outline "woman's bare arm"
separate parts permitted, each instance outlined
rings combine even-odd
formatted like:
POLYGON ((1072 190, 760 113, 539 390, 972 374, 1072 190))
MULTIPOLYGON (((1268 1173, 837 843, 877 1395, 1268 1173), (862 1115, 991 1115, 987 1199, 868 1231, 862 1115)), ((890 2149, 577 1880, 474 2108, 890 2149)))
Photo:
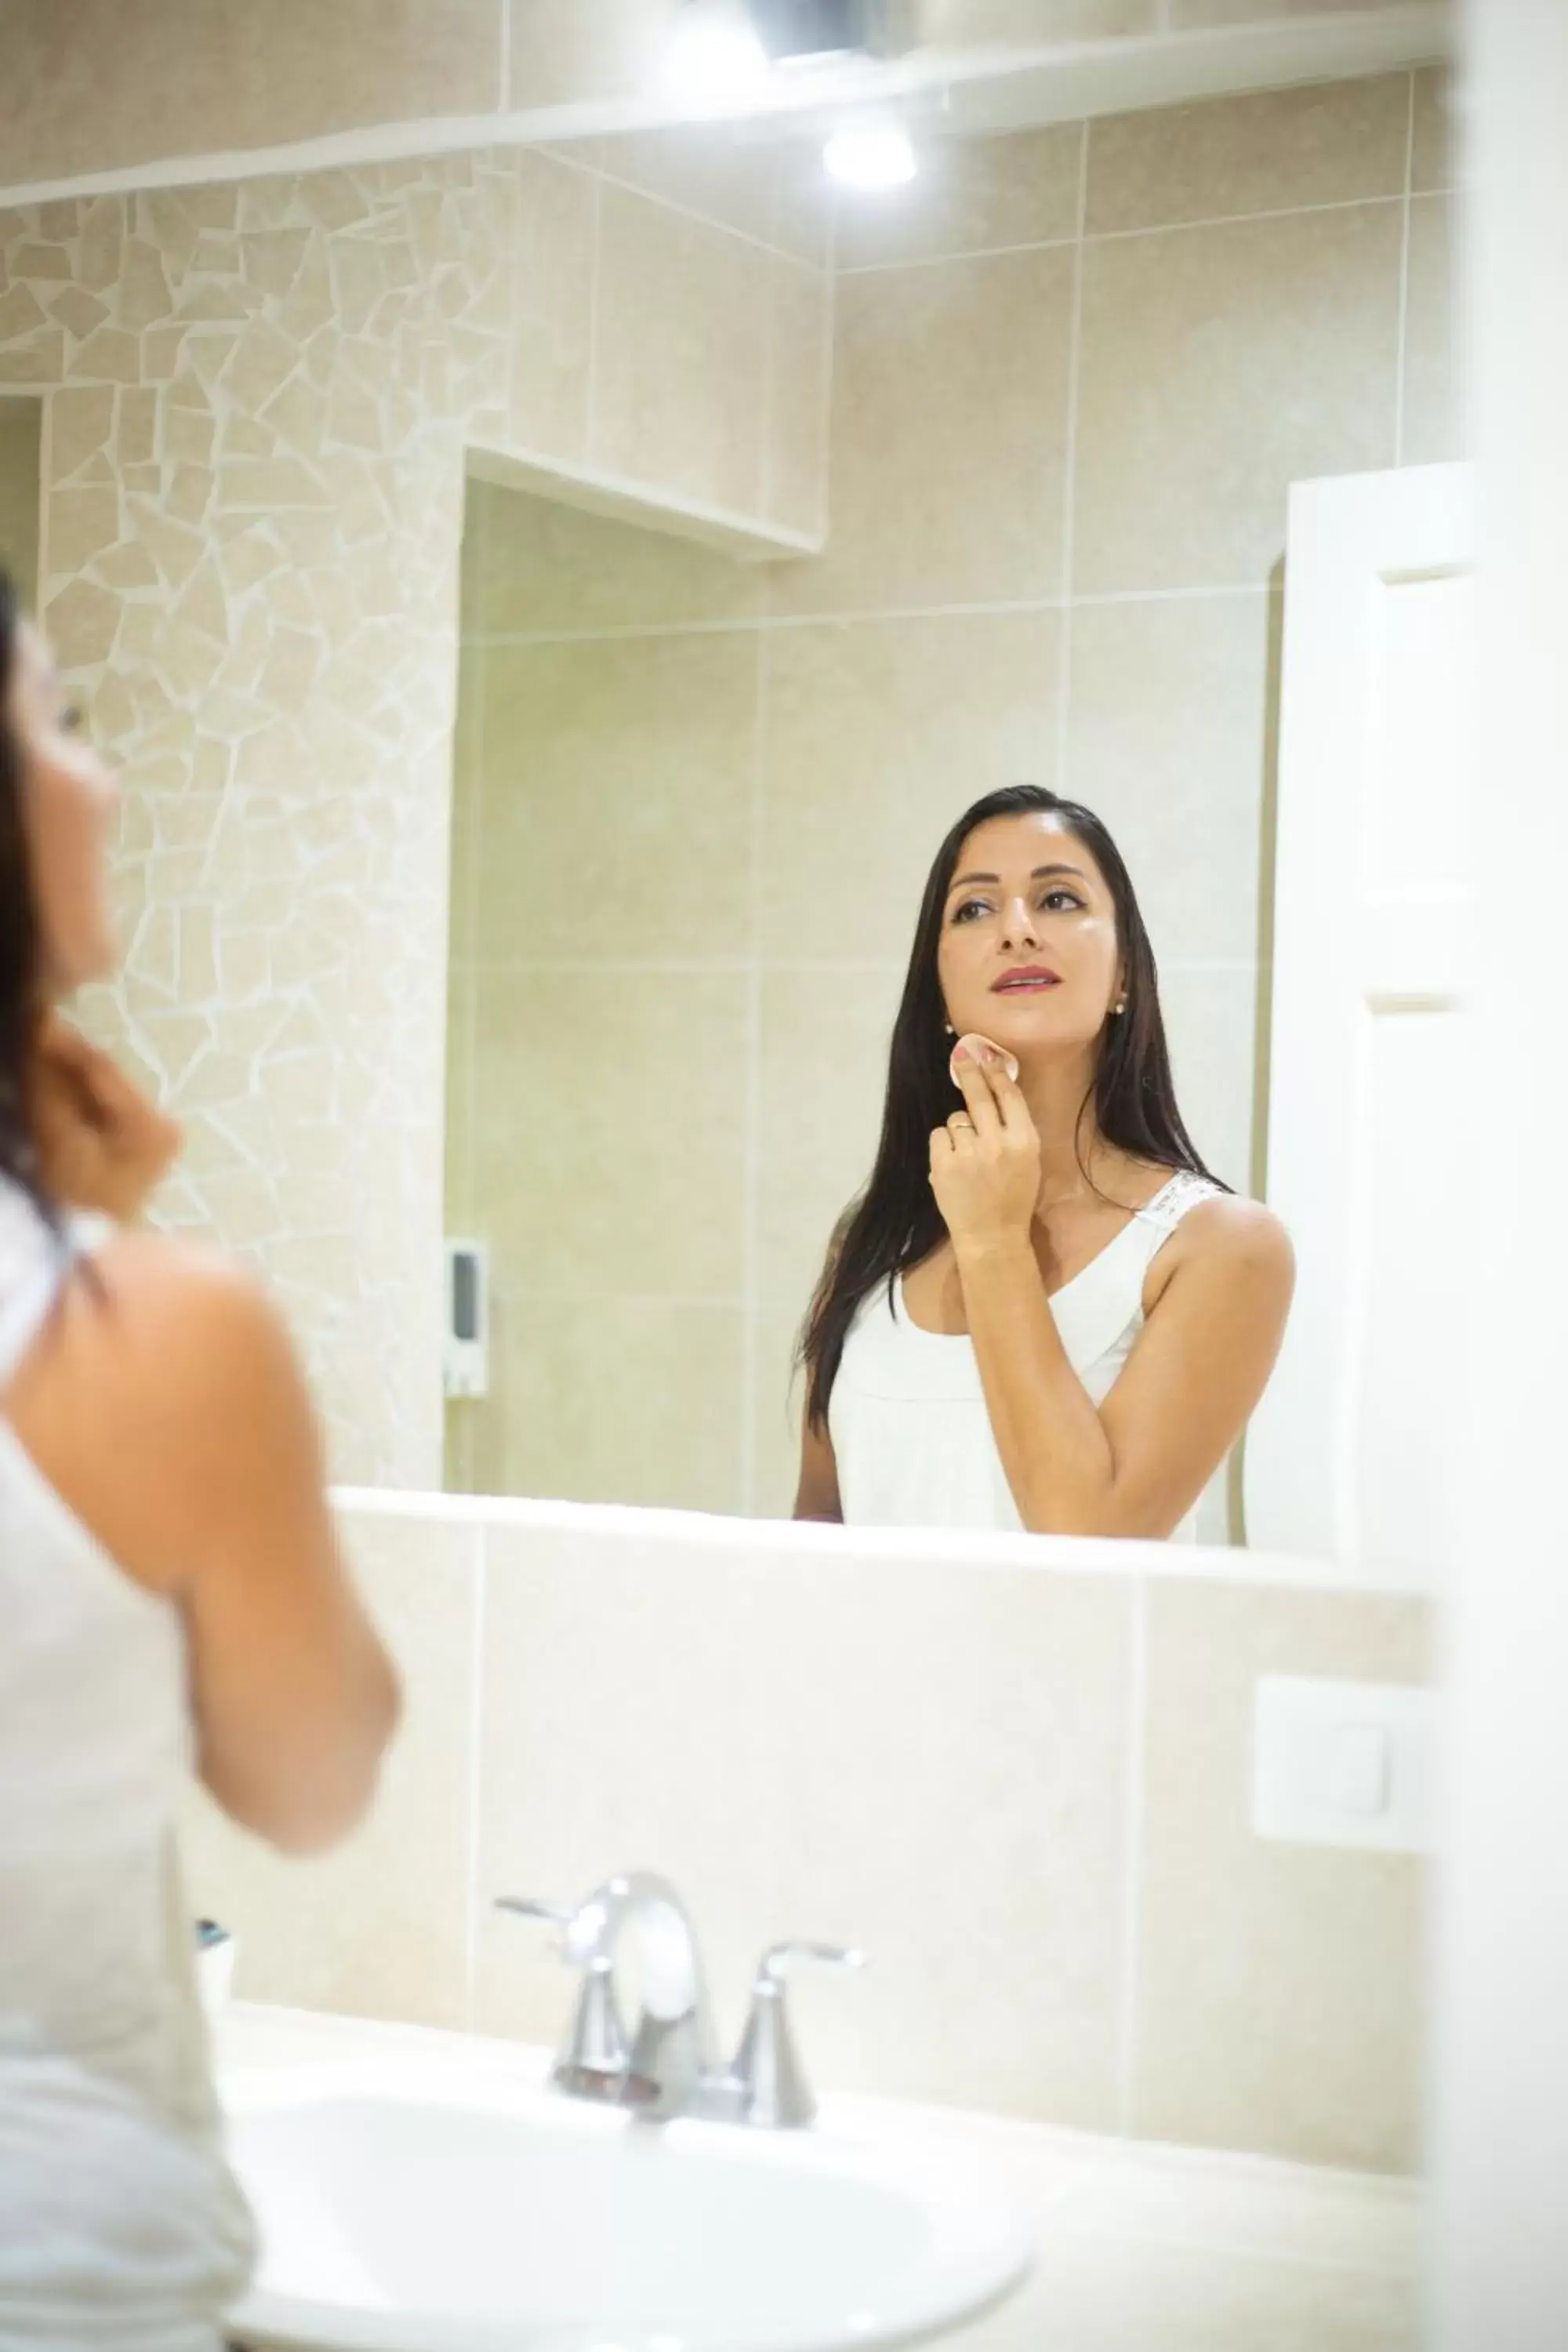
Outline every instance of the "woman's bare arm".
POLYGON ((843 1518, 836 1460, 831 1439, 826 1428, 814 1428, 808 1417, 803 1419, 801 1465, 793 1515, 795 1519, 839 1523, 843 1518))
POLYGON ((203 1778, 220 1804, 241 1823, 286 1851, 316 1851, 348 1832, 367 1807, 397 1714, 396 1677, 346 1573, 327 1504, 318 1426, 280 1318, 252 1281, 226 1262, 160 1235, 123 1232, 67 1281, 58 1308, 0 1404, 41 1473, 126 1574, 179 1604, 189 1626, 193 1697, 203 1778))
POLYGON ((1163 1286, 1115 1385, 1097 1410, 1067 1358, 1028 1243, 969 1249, 960 1259, 966 1313, 999 1454, 1026 1528, 1035 1532, 1164 1538, 1182 1521, 1240 1434, 1265 1386, 1279 1346, 1294 1280, 1290 1244, 1275 1217, 1254 1202, 1219 1198, 1194 1208, 1166 1248, 1163 1286))

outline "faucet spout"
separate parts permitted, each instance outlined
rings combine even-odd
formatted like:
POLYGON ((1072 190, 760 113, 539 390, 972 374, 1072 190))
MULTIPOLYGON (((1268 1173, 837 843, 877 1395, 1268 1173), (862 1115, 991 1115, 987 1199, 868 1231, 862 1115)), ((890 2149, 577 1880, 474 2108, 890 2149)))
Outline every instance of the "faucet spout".
MULTIPOLYGON (((624 2099, 654 2118, 687 2110, 699 2088, 717 2072, 713 2029, 693 1922, 671 1882, 652 1872, 619 1874, 602 1885, 574 1916, 563 1937, 565 1952, 591 1981, 613 1989, 624 1937, 629 1932, 636 1941, 641 2011, 619 2072, 624 2099)), ((607 2081, 605 2095, 616 2095, 607 2081)))

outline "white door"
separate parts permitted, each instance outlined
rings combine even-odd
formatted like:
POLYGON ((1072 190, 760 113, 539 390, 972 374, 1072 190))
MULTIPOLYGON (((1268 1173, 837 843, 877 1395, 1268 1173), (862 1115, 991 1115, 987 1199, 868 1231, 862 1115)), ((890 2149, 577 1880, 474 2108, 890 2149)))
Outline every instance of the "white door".
POLYGON ((1417 1586, 1436 1581, 1449 1534, 1448 1466, 1458 1427, 1464 1265, 1455 1236, 1462 1172, 1494 1133, 1483 1106, 1481 1135, 1468 1134, 1454 1084, 1477 835, 1465 755, 1474 631, 1472 469, 1455 465, 1302 483, 1291 489, 1287 562, 1269 1050, 1267 1196, 1289 1228, 1298 1254, 1298 1292, 1280 1362, 1248 1437, 1244 1468, 1247 1541, 1256 1548, 1351 1559, 1417 1586))

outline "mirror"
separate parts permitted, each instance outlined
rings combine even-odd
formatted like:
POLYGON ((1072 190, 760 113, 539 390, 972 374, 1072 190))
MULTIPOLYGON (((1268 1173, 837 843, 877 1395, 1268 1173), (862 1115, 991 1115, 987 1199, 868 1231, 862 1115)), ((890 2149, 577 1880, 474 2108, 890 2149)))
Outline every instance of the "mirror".
MULTIPOLYGON (((1277 1503, 1277 1462, 1316 1462, 1302 1423, 1352 1377, 1397 1406, 1422 1328, 1405 1286, 1364 1296, 1312 1202, 1365 1194, 1383 1236, 1419 1087, 1411 1024, 1382 1023, 1374 1118, 1342 1098, 1363 1000, 1345 924, 1302 948, 1311 918, 1278 843, 1310 844, 1322 753, 1285 707, 1293 667, 1352 711, 1356 647, 1330 644, 1335 603, 1289 574, 1292 534, 1359 592, 1357 565, 1445 527, 1408 504, 1465 447, 1450 361, 1452 184, 1443 69, 1432 67, 1112 116, 919 139, 912 182, 823 195, 816 146, 710 127, 598 143, 607 204, 679 226, 688 264, 774 288, 773 352, 758 375, 755 445, 730 454, 768 509, 767 393, 798 403, 797 360, 812 371, 820 442, 797 405, 787 463, 822 485, 820 551, 694 544, 689 514, 584 511, 540 481, 469 478, 465 521, 450 943, 447 1232, 483 1250, 484 1393, 447 1395, 445 1473, 449 1487, 775 1516, 791 1512, 800 1467, 802 1389, 793 1351, 837 1222, 866 1184, 877 1150, 893 1031, 928 869, 960 812, 994 789, 1029 781, 1094 810, 1123 855, 1152 946, 1178 1109, 1202 1165, 1237 1192, 1289 1202, 1300 1273, 1285 1360, 1258 1423, 1256 1500, 1234 1459, 1210 1480, 1195 1521, 1206 1539, 1325 1550, 1379 1541, 1373 1458, 1429 1492, 1431 1463, 1386 1424, 1354 1463, 1315 1467, 1277 1503), (1364 485, 1326 520, 1293 499, 1293 486, 1344 476, 1364 485), (831 290, 830 331, 814 341, 807 313, 818 273, 831 290), (1352 1498, 1323 1534, 1311 1499, 1340 1482, 1352 1498), (1331 999, 1333 1042, 1323 1071, 1311 1052, 1331 999), (1323 959, 1316 1013, 1301 956, 1323 959)), ((1399 606, 1385 806, 1377 772, 1339 812, 1348 858, 1364 816, 1399 894, 1416 795, 1451 768, 1456 707, 1421 725, 1422 678, 1457 675, 1462 610, 1399 606)), ((1068 1233, 1067 1258, 1087 1264, 1114 1219, 1068 1233)), ((1464 526, 1456 515, 1437 568, 1462 573, 1464 526)), ((741 336, 710 366, 744 366, 741 336)))

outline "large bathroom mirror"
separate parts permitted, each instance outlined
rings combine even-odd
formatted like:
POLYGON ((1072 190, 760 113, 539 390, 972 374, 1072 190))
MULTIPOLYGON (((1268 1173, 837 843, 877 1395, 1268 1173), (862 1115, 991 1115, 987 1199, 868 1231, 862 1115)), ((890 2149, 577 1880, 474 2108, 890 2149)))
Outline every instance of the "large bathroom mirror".
POLYGON ((627 446, 659 428, 674 380, 620 378, 615 343, 636 304, 668 299, 665 250, 726 288, 700 383, 661 424, 695 488, 660 511, 512 467, 471 469, 464 520, 448 985, 446 1229, 488 1310, 481 1349, 448 1343, 445 1479, 450 1488, 773 1516, 791 1512, 801 1452, 796 1339, 836 1223, 868 1176, 923 878, 948 825, 982 793, 1027 780, 1096 810, 1124 854, 1152 940, 1180 1108, 1204 1161, 1226 1185, 1278 1202, 1295 1234, 1300 1276, 1288 1351, 1254 1441, 1256 1497, 1233 1459, 1203 1498, 1200 1533, 1282 1549, 1431 1556, 1405 1500, 1436 1492, 1414 1286, 1426 1227, 1407 1210, 1426 1064, 1451 1005, 1452 975, 1363 971, 1351 910, 1409 963, 1397 903, 1448 883, 1405 854, 1451 775, 1465 617, 1462 428, 1451 357, 1452 172, 1446 67, 1436 61, 1067 121, 1047 76, 997 124, 918 122, 911 179, 874 190, 829 183, 817 140, 732 123, 599 141, 568 161, 600 176, 599 386, 627 446), (1374 616, 1366 584, 1396 577, 1427 584, 1374 616), (1348 774, 1374 703, 1385 720, 1378 757, 1348 774), (1341 640, 1335 616, 1361 597, 1368 635, 1341 640), (1338 709, 1340 740, 1313 738, 1312 709, 1338 709))

